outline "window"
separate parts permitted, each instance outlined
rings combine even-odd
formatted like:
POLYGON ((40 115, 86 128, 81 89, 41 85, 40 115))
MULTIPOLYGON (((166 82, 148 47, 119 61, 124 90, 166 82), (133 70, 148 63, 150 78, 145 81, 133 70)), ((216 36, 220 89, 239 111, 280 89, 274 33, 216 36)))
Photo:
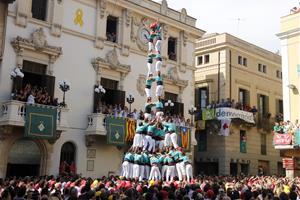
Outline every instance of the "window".
POLYGON ((109 16, 107 17, 106 34, 107 40, 111 42, 117 43, 118 39, 118 18, 113 16, 109 16))
POLYGON ((200 56, 198 57, 197 58, 197 65, 202 65, 203 63, 203 58, 204 57, 200 56))
POLYGON ((276 77, 280 79, 282 79, 282 72, 279 70, 277 70, 276 73, 276 77))
POLYGON ((267 139, 266 134, 261 134, 261 155, 267 155, 267 139))
POLYGON ((68 173, 73 172, 74 168, 73 171, 71 167, 73 165, 75 165, 75 159, 76 149, 73 143, 69 142, 65 142, 67 143, 64 143, 61 149, 60 160, 60 173, 68 173))
POLYGON ((240 153, 247 153, 247 144, 246 131, 244 130, 240 130, 240 153))
POLYGON ((269 97, 265 95, 258 94, 258 107, 257 105, 258 109, 258 113, 260 116, 261 117, 267 117, 267 116, 269 112, 269 97))
POLYGON ((47 0, 32 0, 32 5, 31 9, 32 13, 32 17, 39 20, 46 21, 47 9, 47 2, 48 4, 47 0))
POLYGON ((267 73, 267 66, 265 65, 263 65, 263 73, 267 73))
POLYGON ((258 71, 262 72, 262 64, 258 64, 258 71))
POLYGON ((177 59, 177 51, 176 47, 177 43, 177 39, 172 37, 169 37, 168 42, 168 58, 171 60, 176 61, 177 59))
POLYGON ((242 56, 238 56, 238 64, 242 65, 243 63, 243 61, 242 56))
POLYGON ((204 129, 204 131, 202 131, 198 134, 197 135, 197 140, 198 152, 203 152, 207 151, 207 133, 204 129))
POLYGON ((208 100, 208 88, 206 87, 202 87, 204 88, 199 88, 200 94, 200 108, 206 108, 206 105, 207 107, 209 101, 208 100))
POLYGON ((247 66, 247 58, 243 58, 243 66, 247 66))
MULTIPOLYGON (((122 91, 118 89, 119 82, 118 81, 104 78, 101 78, 101 85, 105 88, 106 92, 105 94, 101 96, 102 102, 107 104, 108 105, 121 105, 122 109, 124 107, 125 101, 125 91, 122 91)), ((94 105, 98 102, 96 102, 97 98, 99 99, 95 92, 94 105)))
POLYGON ((243 106, 245 105, 249 105, 250 103, 250 95, 248 90, 242 89, 240 87, 239 92, 239 101, 243 106))
POLYGON ((210 56, 209 55, 205 55, 204 58, 205 65, 206 64, 210 62, 210 56))
POLYGON ((283 100, 279 99, 276 99, 276 114, 280 114, 279 113, 283 114, 283 100))

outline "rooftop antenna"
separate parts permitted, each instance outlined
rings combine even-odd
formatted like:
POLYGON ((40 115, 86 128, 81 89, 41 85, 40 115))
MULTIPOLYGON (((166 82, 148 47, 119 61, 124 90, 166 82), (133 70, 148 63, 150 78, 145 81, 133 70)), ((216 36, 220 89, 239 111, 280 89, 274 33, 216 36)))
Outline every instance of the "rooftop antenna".
POLYGON ((235 18, 231 19, 237 22, 237 33, 236 33, 238 36, 239 32, 240 22, 243 21, 247 20, 245 18, 241 18, 237 17, 239 18, 235 18))

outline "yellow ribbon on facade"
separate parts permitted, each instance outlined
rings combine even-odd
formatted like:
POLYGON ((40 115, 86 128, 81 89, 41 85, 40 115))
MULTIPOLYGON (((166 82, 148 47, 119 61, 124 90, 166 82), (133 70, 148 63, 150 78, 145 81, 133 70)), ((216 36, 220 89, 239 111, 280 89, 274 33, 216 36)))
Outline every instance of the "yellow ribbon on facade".
POLYGON ((83 20, 83 13, 82 9, 77 9, 75 13, 74 24, 77 25, 79 24, 80 27, 82 27, 84 23, 83 20))

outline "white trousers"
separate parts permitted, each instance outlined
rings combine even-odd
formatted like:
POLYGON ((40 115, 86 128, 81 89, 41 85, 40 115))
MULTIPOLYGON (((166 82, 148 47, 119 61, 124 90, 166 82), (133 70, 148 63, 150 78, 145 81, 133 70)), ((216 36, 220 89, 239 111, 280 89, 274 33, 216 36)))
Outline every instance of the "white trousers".
POLYGON ((155 142, 154 138, 153 140, 151 136, 147 135, 145 135, 143 139, 143 150, 146 150, 150 152, 154 152, 155 150, 155 142))
POLYGON ((157 98, 159 96, 160 98, 163 94, 163 85, 157 85, 156 88, 156 94, 157 98))
POLYGON ((133 178, 133 163, 129 163, 129 178, 133 178))
POLYGON ((171 140, 170 133, 166 132, 168 133, 165 133, 164 144, 165 147, 167 147, 171 146, 171 140))
POLYGON ((157 40, 155 45, 155 49, 159 54, 161 52, 161 48, 162 40, 157 40))
POLYGON ((156 71, 161 71, 162 63, 162 61, 156 61, 156 63, 155 67, 156 71))
POLYGON ((172 181, 175 175, 175 166, 167 166, 166 176, 166 180, 167 182, 172 181))
POLYGON ((140 170, 140 166, 137 164, 133 164, 133 178, 139 178, 140 174, 139 172, 140 170))
POLYGON ((193 169, 191 164, 187 164, 185 168, 186 168, 186 172, 187 180, 189 183, 190 181, 193 177, 193 169))
POLYGON ((167 165, 163 165, 162 167, 161 174, 163 180, 165 180, 166 176, 167 167, 169 167, 167 165))
POLYGON ((148 181, 149 178, 150 172, 150 166, 146 165, 145 168, 145 177, 148 181))
POLYGON ((148 52, 150 52, 154 50, 154 44, 152 42, 148 42, 148 52))
POLYGON ((142 147, 143 145, 143 135, 141 134, 135 134, 133 142, 133 145, 131 146, 136 147, 142 147))
POLYGON ((170 134, 171 141, 173 145, 173 146, 176 150, 178 147, 177 138, 177 134, 174 132, 170 134))
POLYGON ((182 181, 182 175, 180 165, 180 163, 176 163, 176 169, 178 176, 179 181, 182 181))
POLYGON ((145 177, 145 166, 143 165, 139 165, 139 173, 140 177, 139 175, 139 181, 142 181, 145 177))
POLYGON ((147 63, 148 73, 148 78, 151 73, 153 76, 154 72, 154 68, 151 63, 147 63))
POLYGON ((151 169, 150 173, 149 180, 160 180, 161 178, 161 174, 159 170, 158 166, 152 166, 151 169))
POLYGON ((127 161, 124 161, 122 165, 122 176, 126 178, 130 178, 130 168, 129 164, 131 164, 127 161))
POLYGON ((162 149, 164 145, 164 141, 162 140, 156 140, 155 143, 157 149, 162 149))
POLYGON ((186 176, 186 171, 185 162, 181 162, 179 163, 180 169, 182 176, 186 176))
POLYGON ((151 89, 145 88, 145 91, 147 98, 152 98, 152 94, 151 89))

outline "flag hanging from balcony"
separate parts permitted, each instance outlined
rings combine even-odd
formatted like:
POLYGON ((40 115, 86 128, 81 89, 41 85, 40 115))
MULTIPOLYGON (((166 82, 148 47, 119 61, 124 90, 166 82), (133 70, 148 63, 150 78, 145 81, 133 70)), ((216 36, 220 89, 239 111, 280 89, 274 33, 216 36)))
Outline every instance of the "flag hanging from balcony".
POLYGON ((25 137, 39 138, 42 139, 55 139, 56 137, 57 114, 57 108, 55 107, 43 105, 33 104, 27 104, 26 107, 25 129, 25 134, 24 132, 25 137))
POLYGON ((136 124, 136 120, 131 119, 127 119, 126 122, 126 136, 125 140, 126 142, 130 142, 133 141, 134 136, 135 134, 136 124))
POLYGON ((229 136, 230 132, 230 129, 231 119, 224 119, 222 120, 221 121, 221 127, 219 135, 228 136, 229 136))
POLYGON ((202 120, 206 121, 207 120, 211 120, 215 118, 216 117, 215 110, 216 109, 202 109, 202 120))
POLYGON ((123 118, 107 117, 106 119, 107 137, 107 144, 121 146, 125 145, 126 125, 126 120, 123 118))
POLYGON ((178 141, 178 145, 185 149, 186 151, 190 151, 191 141, 191 129, 187 127, 177 127, 178 141))

